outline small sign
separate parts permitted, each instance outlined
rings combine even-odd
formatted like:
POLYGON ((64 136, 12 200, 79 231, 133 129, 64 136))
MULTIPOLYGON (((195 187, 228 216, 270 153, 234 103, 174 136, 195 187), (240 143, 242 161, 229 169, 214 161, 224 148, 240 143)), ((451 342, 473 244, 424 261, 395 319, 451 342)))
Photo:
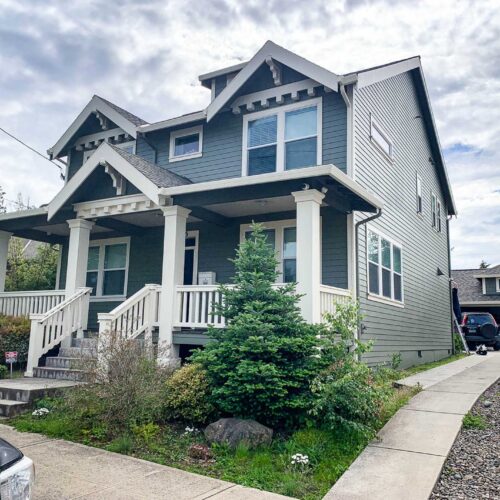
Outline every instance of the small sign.
POLYGON ((5 352, 5 362, 8 364, 12 364, 17 362, 18 354, 18 352, 17 351, 13 351, 11 352, 5 352))

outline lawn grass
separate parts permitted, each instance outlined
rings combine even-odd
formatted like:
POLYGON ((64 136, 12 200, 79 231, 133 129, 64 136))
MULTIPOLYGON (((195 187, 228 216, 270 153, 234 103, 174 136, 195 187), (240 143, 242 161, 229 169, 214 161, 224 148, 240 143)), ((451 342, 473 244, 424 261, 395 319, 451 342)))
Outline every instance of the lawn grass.
MULTIPOLYGON (((145 437, 145 433, 133 433, 121 435, 109 440, 101 427, 85 428, 83 423, 71 417, 57 400, 39 401, 38 406, 46 406, 52 410, 46 417, 35 417, 28 412, 9 421, 19 431, 34 432, 78 442, 143 459, 247 486, 306 500, 318 500, 324 496, 370 441, 370 436, 358 434, 348 435, 342 432, 313 428, 303 428, 290 435, 275 435, 272 445, 253 450, 243 447, 233 450, 220 446, 212 447, 213 459, 204 461, 191 458, 188 452, 192 443, 206 444, 202 432, 186 433, 185 427, 177 424, 166 424, 156 427, 156 433, 145 437), (309 456, 309 465, 302 468, 291 465, 291 456, 297 453, 309 456)), ((388 390, 378 427, 382 427, 388 419, 419 390, 412 388, 392 388, 393 381, 400 376, 398 371, 385 370, 379 376, 379 383, 388 390)))
POLYGON ((400 371, 400 377, 398 378, 403 378, 434 368, 453 362, 468 356, 468 354, 464 353, 458 353, 437 361, 427 363, 414 366, 400 371))

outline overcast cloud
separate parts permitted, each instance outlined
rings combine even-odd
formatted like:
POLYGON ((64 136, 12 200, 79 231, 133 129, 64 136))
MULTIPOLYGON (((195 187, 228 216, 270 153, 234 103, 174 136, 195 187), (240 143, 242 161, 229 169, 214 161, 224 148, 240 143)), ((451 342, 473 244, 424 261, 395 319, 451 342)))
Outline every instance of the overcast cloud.
MULTIPOLYGON (((0 125, 44 152, 53 145, 95 92, 151 122, 204 108, 209 101, 209 91, 199 85, 197 76, 208 71, 247 60, 269 39, 337 73, 342 73, 420 54, 460 217, 452 222, 452 263, 455 268, 476 267, 482 259, 492 263, 500 263, 500 75, 500 1, 376 1, 220 0, 194 2, 175 0, 76 0, 69 2, 50 0, 39 1, 0 0, 0 125)), ((0 183, 11 201, 20 192, 34 204, 47 203, 62 186, 57 168, 0 133, 0 183)))

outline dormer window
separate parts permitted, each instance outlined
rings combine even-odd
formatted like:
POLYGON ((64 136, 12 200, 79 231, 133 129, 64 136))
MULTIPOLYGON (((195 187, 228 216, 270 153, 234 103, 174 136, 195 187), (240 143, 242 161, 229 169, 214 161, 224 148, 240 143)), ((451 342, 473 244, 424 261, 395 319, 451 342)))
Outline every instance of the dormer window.
POLYGON ((200 157, 202 156, 203 127, 201 126, 192 127, 188 129, 182 129, 170 133, 169 161, 172 162, 200 157))

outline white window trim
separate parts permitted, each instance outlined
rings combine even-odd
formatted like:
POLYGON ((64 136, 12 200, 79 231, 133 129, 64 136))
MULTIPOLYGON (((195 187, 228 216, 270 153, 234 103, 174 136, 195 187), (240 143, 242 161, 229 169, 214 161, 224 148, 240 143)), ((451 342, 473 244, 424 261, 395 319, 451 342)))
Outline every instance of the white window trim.
MULTIPOLYGON (((497 293, 500 293, 500 278, 496 278, 496 289, 497 293)), ((486 283, 486 281, 487 280, 483 279, 483 282, 486 283)), ((486 293, 486 287, 483 288, 485 288, 485 292, 483 293, 486 293)))
POLYGON ((185 246, 185 250, 194 249, 193 266, 193 281, 192 285, 197 285, 198 281, 198 263, 199 241, 199 230, 194 230, 190 231, 187 231, 186 235, 186 239, 195 238, 195 246, 185 246))
POLYGON ((173 162, 196 158, 201 157, 203 149, 203 125, 198 125, 193 127, 182 129, 177 130, 170 133, 169 152, 169 162, 173 162), (183 155, 175 155, 175 140, 178 138, 194 134, 199 134, 199 147, 197 152, 183 155))
POLYGON ((90 240, 89 247, 100 247, 99 256, 99 260, 97 272, 98 272, 98 278, 96 288, 96 295, 90 297, 90 302, 105 302, 122 301, 126 299, 127 295, 130 252, 130 237, 123 237, 119 238, 113 238, 97 240, 90 240), (117 244, 127 244, 126 255, 126 259, 124 283, 124 293, 121 295, 102 295, 104 272, 104 260, 105 256, 104 247, 108 245, 114 245, 117 244))
POLYGON ((403 245, 398 241, 388 236, 379 230, 369 226, 367 229, 366 244, 366 266, 367 288, 367 298, 373 301, 380 302, 395 306, 401 307, 405 307, 404 280, 404 266, 403 245), (378 267, 379 289, 380 293, 376 294, 370 291, 369 272, 369 263, 370 265, 368 246, 368 232, 376 233, 379 237, 379 260, 378 267), (381 251, 381 239, 387 240, 391 245, 391 298, 385 297, 382 293, 382 269, 383 267, 381 261, 382 256, 381 251), (394 282, 393 275, 395 274, 393 267, 393 249, 394 245, 400 248, 401 252, 401 273, 396 273, 401 275, 401 301, 394 299, 394 282))
MULTIPOLYGON (((284 233, 284 229, 289 228, 296 228, 296 219, 288 219, 286 220, 272 221, 260 222, 264 227, 264 229, 270 229, 275 230, 275 243, 276 257, 278 261, 278 269, 279 275, 277 279, 277 283, 283 283, 283 255, 284 233)), ((245 241, 245 234, 252 230, 252 224, 242 224, 240 227, 240 244, 245 241)))
POLYGON ((322 97, 318 98, 308 99, 295 103, 265 110, 257 112, 248 113, 243 116, 242 156, 242 176, 248 176, 248 151, 247 147, 248 139, 248 122, 268 116, 277 115, 277 131, 276 154, 277 158, 276 163, 276 172, 285 172, 285 113, 291 111, 298 109, 316 106, 317 110, 317 156, 316 161, 317 165, 322 165, 322 97))
POLYGON ((441 233, 442 231, 442 206, 441 202, 438 198, 437 200, 436 209, 436 228, 437 232, 441 233))
POLYGON ((394 159, 394 146, 393 142, 385 131, 370 112, 370 141, 375 147, 378 151, 382 153, 384 157, 392 163, 393 163, 394 159), (372 128, 376 128, 379 134, 382 135, 389 145, 390 149, 390 154, 387 153, 382 146, 375 138, 372 133, 372 128))
POLYGON ((422 184, 422 180, 419 174, 417 172, 416 177, 416 196, 417 214, 422 216, 423 214, 423 205, 422 184))

